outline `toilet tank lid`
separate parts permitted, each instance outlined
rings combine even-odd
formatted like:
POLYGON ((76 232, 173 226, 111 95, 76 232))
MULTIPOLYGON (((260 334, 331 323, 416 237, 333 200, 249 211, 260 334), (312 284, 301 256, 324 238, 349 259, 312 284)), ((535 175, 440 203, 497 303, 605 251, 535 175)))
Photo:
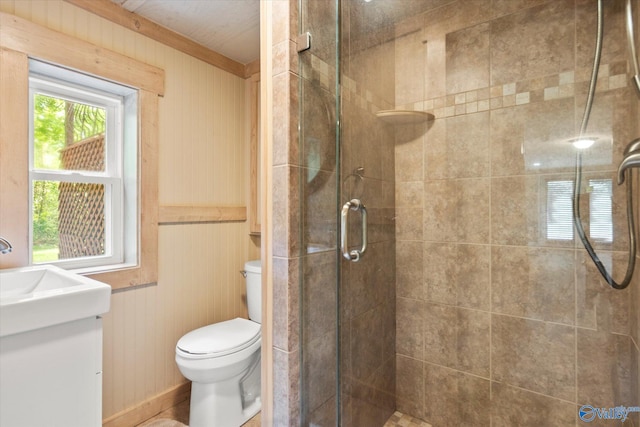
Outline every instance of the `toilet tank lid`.
POLYGON ((260 336, 261 325, 252 321, 241 318, 237 318, 199 328, 190 332, 185 335, 178 341, 177 346, 179 349, 187 353, 200 355, 209 354, 213 356, 221 356, 235 352, 247 347, 255 342, 260 336))
POLYGON ((261 260, 255 260, 251 261, 247 261, 244 266, 245 270, 249 272, 256 273, 261 273, 261 260))

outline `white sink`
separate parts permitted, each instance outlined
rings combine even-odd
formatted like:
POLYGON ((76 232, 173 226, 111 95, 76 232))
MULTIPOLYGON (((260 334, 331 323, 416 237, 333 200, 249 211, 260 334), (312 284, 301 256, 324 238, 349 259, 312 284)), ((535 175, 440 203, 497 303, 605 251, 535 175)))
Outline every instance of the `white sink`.
POLYGON ((109 311, 111 290, 110 286, 92 279, 72 273, 51 265, 44 265, 0 270, 0 337, 19 333, 90 317, 98 316, 109 311))

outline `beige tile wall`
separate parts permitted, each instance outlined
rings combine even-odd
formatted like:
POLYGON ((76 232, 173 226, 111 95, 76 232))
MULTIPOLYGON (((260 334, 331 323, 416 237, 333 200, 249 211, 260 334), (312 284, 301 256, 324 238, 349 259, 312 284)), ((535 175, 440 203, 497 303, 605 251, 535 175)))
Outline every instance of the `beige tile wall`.
POLYGON ((298 138, 299 84, 296 45, 298 10, 296 1, 271 1, 269 14, 272 21, 273 77, 273 110, 272 143, 273 161, 273 219, 272 242, 265 242, 272 245, 273 261, 273 385, 273 418, 267 425, 292 425, 300 423, 300 354, 299 287, 301 264, 299 255, 300 247, 298 231, 300 227, 300 171, 298 166, 299 150, 298 138))
MULTIPOLYGON (((421 38, 396 38, 396 54, 417 51, 421 58, 397 63, 395 79, 414 91, 396 91, 396 107, 432 111, 436 118, 427 131, 407 144, 396 144, 397 334, 397 410, 422 418, 435 426, 466 425, 572 426, 580 423, 576 411, 581 405, 606 406, 638 406, 638 277, 627 291, 612 291, 599 276, 578 239, 554 240, 547 237, 548 219, 547 182, 572 180, 576 154, 566 140, 576 135, 584 108, 595 34, 595 1, 529 1, 480 0, 471 2, 454 1, 411 19, 421 38)), ((622 2, 605 2, 606 19, 603 55, 597 94, 588 131, 610 141, 585 155, 585 180, 612 178, 626 144, 638 135, 638 102, 628 82, 622 2)), ((624 193, 613 186, 613 242, 596 242, 595 246, 618 280, 625 274, 627 244, 624 193)), ((588 232, 589 194, 582 190, 582 217, 588 232)))
MULTIPOLYGON (((374 404, 384 409, 386 393, 394 390, 397 409, 438 426, 464 425, 523 426, 572 426, 578 424, 577 409, 582 405, 638 405, 639 278, 627 291, 612 291, 599 277, 578 240, 548 239, 548 182, 573 180, 575 153, 568 141, 580 126, 590 71, 595 19, 594 0, 531 1, 463 0, 429 3, 431 11, 413 15, 391 28, 375 25, 384 12, 358 15, 361 4, 350 3, 343 9, 342 72, 342 169, 344 176, 362 164, 371 176, 366 184, 345 180, 343 193, 376 199, 380 243, 385 244, 386 219, 395 224, 395 266, 384 258, 384 250, 371 244, 373 266, 352 265, 343 270, 341 297, 342 335, 343 421, 344 425, 376 425, 374 404), (377 110, 393 108, 431 111, 436 119, 427 125, 383 126, 372 117, 377 110), (395 325, 395 362, 386 363, 388 317, 395 325), (386 290, 384 275, 395 271, 395 292, 386 290), (385 154, 384 139, 395 134, 394 154, 385 154), (367 335, 367 331, 382 333, 382 342, 367 335), (394 311, 379 302, 397 300, 394 311)), ((291 398, 296 395, 298 374, 304 377, 307 410, 317 410, 314 422, 334 423, 333 382, 313 375, 333 376, 334 338, 328 317, 334 296, 313 283, 329 283, 334 272, 330 262, 320 255, 304 256, 309 229, 319 218, 305 223, 305 191, 296 164, 305 169, 293 124, 299 101, 294 94, 298 76, 290 73, 282 87, 290 88, 288 112, 282 116, 281 142, 273 151, 283 150, 282 161, 274 167, 287 169, 288 191, 281 196, 283 212, 301 206, 302 212, 282 216, 280 290, 291 308, 303 304, 303 320, 291 311, 280 320, 283 343, 275 348, 287 370, 277 388, 283 396, 289 380, 288 420, 297 420, 299 413, 291 398), (319 337, 311 348, 326 346, 298 366, 292 358, 298 350, 294 326, 303 321, 302 333, 319 337), (298 295, 293 283, 311 284, 307 297, 298 295)), ((638 103, 627 82, 621 2, 606 2, 605 45, 589 132, 599 135, 602 143, 585 155, 585 179, 612 179, 625 145, 638 133, 638 103)), ((618 278, 625 272, 627 243, 623 192, 615 188, 612 210, 614 241, 594 244, 618 278)), ((333 61, 322 54, 330 47, 320 44, 320 53, 311 56, 302 76, 328 90, 332 89, 333 61)), ((589 196, 583 182, 582 215, 588 233, 589 196)), ((298 12, 281 17, 281 22, 293 26, 298 12)), ((318 2, 311 2, 309 13, 322 14, 318 2)), ((289 55, 290 70, 298 69, 293 56, 289 55)), ((405 2, 407 9, 424 3, 405 2)))

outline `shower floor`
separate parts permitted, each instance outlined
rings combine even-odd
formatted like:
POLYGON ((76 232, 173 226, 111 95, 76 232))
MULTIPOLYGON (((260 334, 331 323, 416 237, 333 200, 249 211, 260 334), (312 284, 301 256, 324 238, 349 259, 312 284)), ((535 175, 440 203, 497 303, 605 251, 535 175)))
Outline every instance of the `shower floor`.
POLYGON ((421 420, 402 413, 397 411, 389 418, 389 420, 385 423, 384 427, 432 427, 431 424, 425 422, 421 420))

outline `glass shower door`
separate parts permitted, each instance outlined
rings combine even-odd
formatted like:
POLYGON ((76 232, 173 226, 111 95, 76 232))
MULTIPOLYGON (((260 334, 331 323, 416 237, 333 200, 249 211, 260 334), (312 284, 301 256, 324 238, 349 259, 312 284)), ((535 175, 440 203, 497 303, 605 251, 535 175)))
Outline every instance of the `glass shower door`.
POLYGON ((395 253, 395 127, 379 117, 378 112, 393 110, 395 105, 395 66, 394 31, 384 13, 382 2, 342 1, 340 27, 340 163, 339 208, 355 200, 366 207, 367 217, 351 210, 345 233, 350 246, 347 251, 361 250, 366 233, 366 251, 356 259, 341 258, 339 283, 340 385, 339 413, 341 426, 382 426, 395 410, 395 280, 396 276, 395 253), (366 219, 366 230, 361 226, 366 219))
MULTIPOLYGON (((395 409, 395 246, 394 197, 396 126, 375 113, 396 109, 394 30, 382 8, 360 1, 338 1, 324 2, 303 0, 300 4, 300 34, 310 33, 311 48, 299 53, 300 92, 300 140, 302 235, 300 307, 301 330, 301 425, 382 426, 395 409), (342 231, 339 226, 343 210, 346 217, 342 231), (348 246, 341 251, 340 241, 348 246)), ((404 129, 404 137, 411 138, 416 129, 413 124, 404 129)))

